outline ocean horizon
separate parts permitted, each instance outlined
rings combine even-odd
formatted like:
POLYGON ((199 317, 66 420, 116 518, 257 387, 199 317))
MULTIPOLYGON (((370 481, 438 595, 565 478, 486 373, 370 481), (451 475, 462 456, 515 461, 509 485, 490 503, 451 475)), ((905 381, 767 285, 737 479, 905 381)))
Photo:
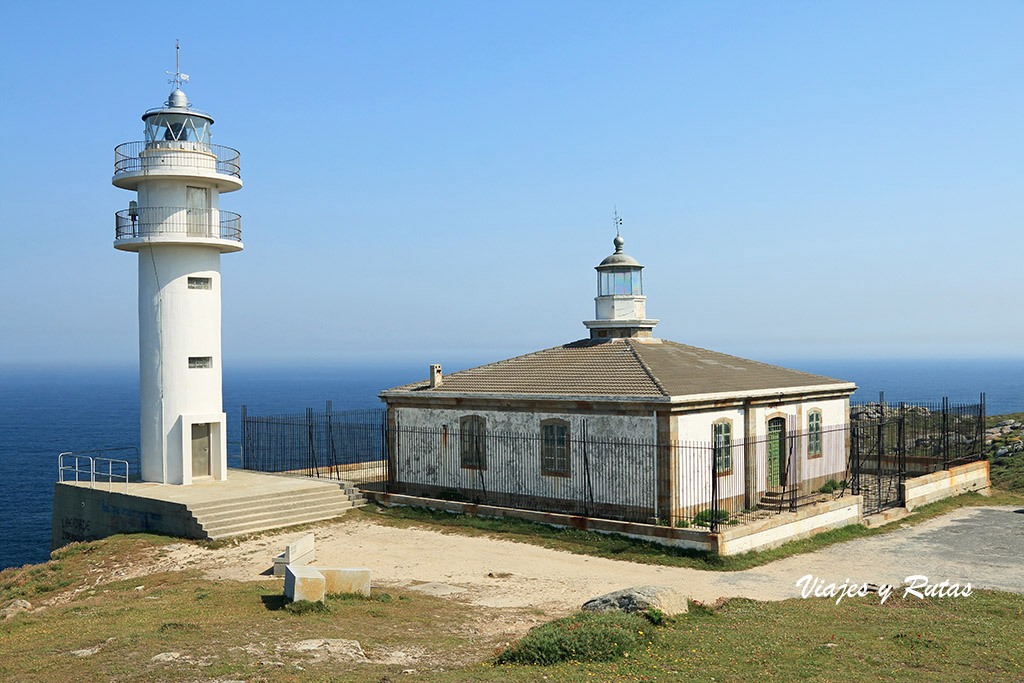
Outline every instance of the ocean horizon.
MULTIPOLYGON (((59 452, 139 445, 138 368, 80 367, 0 368, 0 500, 5 515, 0 525, 0 569, 48 559, 53 489, 59 452)), ((855 401, 874 401, 883 390, 887 401, 936 402, 945 397, 959 403, 976 403, 984 391, 989 415, 1024 412, 1024 359, 895 359, 831 360, 770 359, 774 364, 856 382, 855 401)), ((241 405, 246 405, 249 414, 301 413, 307 408, 321 408, 330 400, 335 411, 383 407, 376 394, 385 389, 426 378, 426 368, 403 363, 353 366, 296 364, 291 367, 250 365, 223 370, 224 407, 228 417, 228 442, 239 442, 241 405)))

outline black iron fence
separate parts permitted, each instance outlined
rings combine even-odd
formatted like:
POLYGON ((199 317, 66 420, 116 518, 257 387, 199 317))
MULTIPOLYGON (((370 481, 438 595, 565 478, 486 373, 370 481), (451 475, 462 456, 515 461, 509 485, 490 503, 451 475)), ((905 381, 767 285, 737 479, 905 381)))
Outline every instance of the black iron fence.
POLYGON ((291 415, 253 416, 242 410, 242 468, 345 480, 369 491, 404 494, 524 509, 713 531, 728 525, 744 524, 850 493, 863 494, 869 510, 899 503, 904 479, 983 457, 984 404, 891 405, 882 401, 878 404, 857 404, 851 410, 851 423, 799 431, 774 431, 751 440, 656 443, 653 439, 599 438, 589 435, 586 424, 574 431, 488 432, 468 424, 433 428, 389 427, 385 410, 332 412, 329 402, 324 410, 291 415))
POLYGON ((909 478, 938 471, 984 458, 985 400, 984 393, 977 404, 954 403, 945 398, 939 403, 920 403, 886 402, 883 392, 877 402, 851 403, 851 442, 850 475, 852 493, 864 495, 866 513, 903 505, 901 484, 909 478))
POLYGON ((249 415, 246 406, 242 406, 241 465, 242 469, 352 481, 359 484, 369 484, 386 473, 386 422, 384 409, 334 412, 329 400, 323 411, 308 409, 302 414, 258 416, 249 415))

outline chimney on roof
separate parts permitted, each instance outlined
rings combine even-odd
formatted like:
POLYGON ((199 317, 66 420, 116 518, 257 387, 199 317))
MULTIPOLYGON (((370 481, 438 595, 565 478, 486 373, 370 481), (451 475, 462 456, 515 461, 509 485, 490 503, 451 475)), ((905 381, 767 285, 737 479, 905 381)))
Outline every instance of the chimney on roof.
POLYGON ((429 384, 430 388, 434 388, 442 384, 442 368, 440 364, 431 364, 429 372, 429 384))

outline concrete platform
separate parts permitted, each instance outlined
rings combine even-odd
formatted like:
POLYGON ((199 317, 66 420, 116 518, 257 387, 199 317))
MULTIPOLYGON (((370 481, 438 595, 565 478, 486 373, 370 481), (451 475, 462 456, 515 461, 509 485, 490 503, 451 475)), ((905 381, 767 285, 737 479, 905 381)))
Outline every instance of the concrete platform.
POLYGON ((106 483, 96 483, 91 489, 89 482, 60 482, 55 484, 51 546, 55 548, 74 541, 94 540, 118 533, 153 532, 189 538, 214 539, 307 523, 340 516, 346 510, 367 502, 348 484, 340 481, 230 470, 227 481, 200 479, 190 486, 170 485, 134 481, 127 483, 114 484, 108 492, 106 483))

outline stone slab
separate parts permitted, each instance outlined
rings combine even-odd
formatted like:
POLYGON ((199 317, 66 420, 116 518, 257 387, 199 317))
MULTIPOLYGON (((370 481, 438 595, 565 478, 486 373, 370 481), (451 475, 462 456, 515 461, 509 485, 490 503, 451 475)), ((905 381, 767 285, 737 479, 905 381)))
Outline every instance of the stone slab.
POLYGON ((285 575, 284 596, 293 601, 299 601, 304 600, 323 603, 325 595, 325 577, 314 568, 306 566, 290 566, 286 567, 285 575))
POLYGON ((352 593, 360 594, 369 597, 371 589, 370 582, 371 570, 367 568, 343 568, 318 566, 314 568, 324 576, 325 582, 325 592, 329 594, 352 593))
POLYGON ((287 565, 301 566, 310 564, 314 558, 314 534, 309 533, 287 545, 285 551, 274 558, 274 568, 273 572, 275 576, 283 576, 287 565))

